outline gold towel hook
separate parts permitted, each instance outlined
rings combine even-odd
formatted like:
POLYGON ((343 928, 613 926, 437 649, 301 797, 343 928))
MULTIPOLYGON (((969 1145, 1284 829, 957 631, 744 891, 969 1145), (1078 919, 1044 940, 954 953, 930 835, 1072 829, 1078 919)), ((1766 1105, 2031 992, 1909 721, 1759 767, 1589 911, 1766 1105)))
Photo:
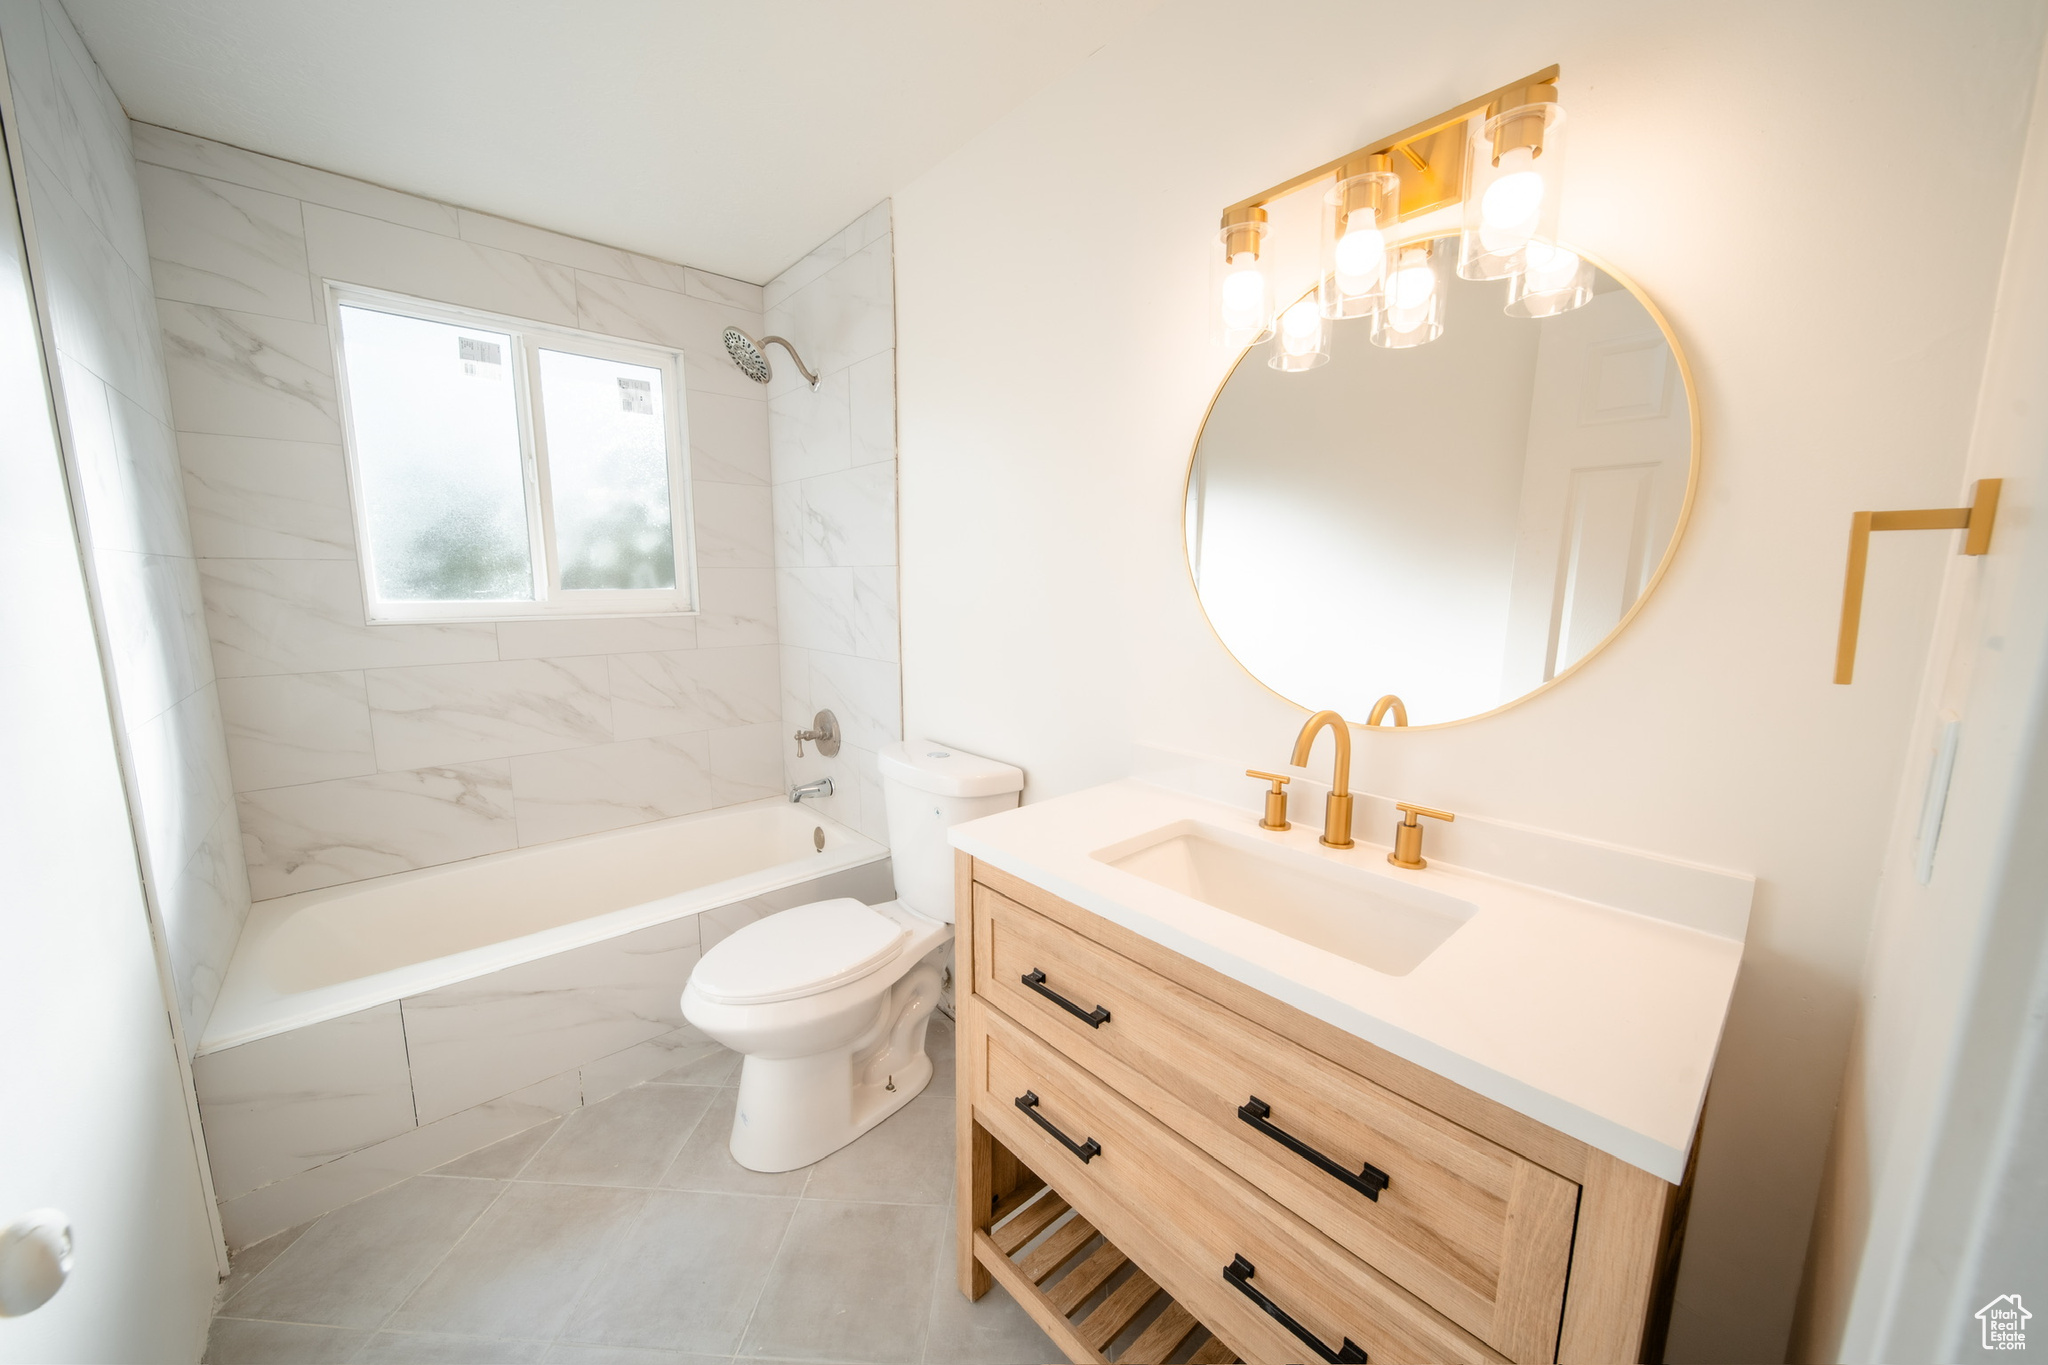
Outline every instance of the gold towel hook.
POLYGON ((1974 487, 1970 507, 1853 513, 1834 682, 1844 686, 1852 681, 1859 630, 1870 534, 1874 531, 1956 529, 1967 531, 1960 553, 1975 556, 1987 554, 1995 521, 2002 479, 1980 479, 1974 487))

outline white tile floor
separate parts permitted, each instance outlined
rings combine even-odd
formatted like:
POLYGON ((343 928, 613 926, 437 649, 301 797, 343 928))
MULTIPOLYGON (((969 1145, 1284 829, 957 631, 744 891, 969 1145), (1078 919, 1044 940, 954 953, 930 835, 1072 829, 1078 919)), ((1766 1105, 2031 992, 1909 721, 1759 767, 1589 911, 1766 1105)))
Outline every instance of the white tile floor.
POLYGON ((954 1288, 951 1203, 954 1123, 950 1024, 937 1017, 930 1038, 938 1072, 929 1090, 867 1136, 807 1170, 764 1176, 737 1167, 726 1150, 740 1058, 714 1049, 698 1061, 355 1203, 240 1253, 224 1288, 205 1359, 213 1365, 295 1365, 299 1362, 562 1362, 577 1365, 710 1365, 714 1362, 861 1362, 867 1365, 1040 1365, 1063 1357, 1000 1289, 971 1304, 954 1288))

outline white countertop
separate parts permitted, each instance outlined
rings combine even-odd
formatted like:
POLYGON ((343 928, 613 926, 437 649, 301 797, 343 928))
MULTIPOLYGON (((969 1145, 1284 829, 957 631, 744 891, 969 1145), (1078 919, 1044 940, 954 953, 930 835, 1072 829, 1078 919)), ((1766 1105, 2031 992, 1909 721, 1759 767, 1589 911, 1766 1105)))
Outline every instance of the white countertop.
MULTIPOLYGON (((1243 808, 1127 779, 955 826, 950 842, 967 853, 1508 1107, 1675 1184, 1682 1177, 1742 956, 1741 915, 1728 933, 1695 926, 1700 918, 1677 907, 1669 917, 1611 906, 1431 859, 1427 870, 1404 871, 1387 864, 1384 844, 1335 851, 1319 844, 1320 820, 1297 819, 1289 832, 1267 832, 1243 808), (1093 852, 1182 820, 1199 821, 1469 901, 1479 910, 1406 976, 1386 975, 1096 860, 1093 852)), ((1747 902, 1747 878, 1629 852, 1649 869, 1643 884, 1655 887, 1660 863, 1683 877, 1724 879, 1747 902)), ((1555 836, 1562 861, 1576 846, 1612 850, 1555 836)))

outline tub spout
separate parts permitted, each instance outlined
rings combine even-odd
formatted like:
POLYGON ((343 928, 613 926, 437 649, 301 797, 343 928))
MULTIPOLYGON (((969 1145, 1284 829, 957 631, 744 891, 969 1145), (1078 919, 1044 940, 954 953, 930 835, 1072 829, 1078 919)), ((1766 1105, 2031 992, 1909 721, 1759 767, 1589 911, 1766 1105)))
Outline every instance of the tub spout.
POLYGON ((833 795, 833 784, 831 778, 823 777, 810 782, 791 786, 789 794, 790 803, 799 803, 804 797, 827 797, 833 795))

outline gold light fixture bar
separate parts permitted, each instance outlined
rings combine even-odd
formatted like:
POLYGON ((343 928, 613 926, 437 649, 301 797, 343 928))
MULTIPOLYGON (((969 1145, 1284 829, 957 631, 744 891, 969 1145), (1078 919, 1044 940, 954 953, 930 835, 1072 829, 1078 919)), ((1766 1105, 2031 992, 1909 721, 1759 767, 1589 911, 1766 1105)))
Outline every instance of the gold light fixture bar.
POLYGON ((1399 219, 1405 220, 1462 199, 1467 120, 1475 113, 1493 107, 1507 109, 1555 99, 1560 67, 1555 64, 1285 181, 1227 207, 1222 214, 1223 229, 1265 220, 1265 204, 1314 182, 1364 173, 1372 156, 1386 155, 1389 168, 1400 177, 1399 219))
POLYGON ((1851 684, 1858 641, 1870 535, 1877 531, 1960 529, 1967 532, 1959 553, 1976 557, 1988 553, 2002 486, 2002 479, 1980 479, 1974 487, 1971 506, 1960 508, 1924 509, 1893 511, 1862 511, 1853 513, 1834 682, 1840 685, 1851 684))

